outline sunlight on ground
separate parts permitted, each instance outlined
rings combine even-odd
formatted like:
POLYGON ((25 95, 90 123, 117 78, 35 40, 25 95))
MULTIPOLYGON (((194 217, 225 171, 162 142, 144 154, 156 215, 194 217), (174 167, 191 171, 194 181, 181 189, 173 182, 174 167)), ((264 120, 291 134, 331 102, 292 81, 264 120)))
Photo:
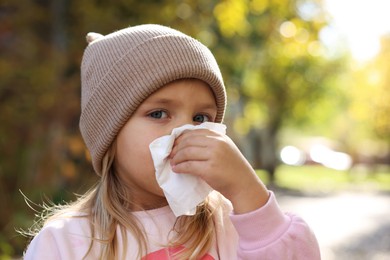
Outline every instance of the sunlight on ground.
MULTIPOLYGON (((367 245, 365 249, 361 248, 363 258, 358 259, 386 259, 378 257, 385 255, 390 256, 390 248, 378 248, 375 244, 375 235, 380 231, 381 227, 385 227, 390 224, 389 217, 390 211, 389 207, 390 200, 389 196, 367 193, 353 193, 345 192, 334 196, 316 197, 304 197, 278 196, 278 200, 283 211, 287 211, 295 213, 304 218, 311 227, 316 235, 321 249, 322 259, 327 260, 333 260, 340 259, 337 251, 345 251, 349 248, 356 248, 360 240, 371 238, 372 245, 367 245)), ((359 253, 355 249, 354 256, 359 253)))
MULTIPOLYGON (((390 221, 389 217, 390 211, 390 172, 387 167, 374 173, 370 170, 365 171, 354 169, 350 171, 338 171, 317 165, 293 166, 282 165, 277 168, 276 179, 277 186, 274 190, 283 211, 292 212, 302 217, 311 227, 316 235, 320 245, 323 260, 352 259, 390 259, 390 236, 387 231, 390 227, 390 221)), ((268 179, 264 171, 258 171, 259 176, 267 183, 268 179)))

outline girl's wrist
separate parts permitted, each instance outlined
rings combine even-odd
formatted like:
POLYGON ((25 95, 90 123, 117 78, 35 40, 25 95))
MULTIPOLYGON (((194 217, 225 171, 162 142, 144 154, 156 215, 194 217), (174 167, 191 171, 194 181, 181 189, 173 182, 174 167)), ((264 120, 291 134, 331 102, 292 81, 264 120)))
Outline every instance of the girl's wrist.
POLYGON ((245 187, 240 190, 240 191, 230 198, 227 198, 231 201, 233 208, 235 214, 244 214, 253 211, 262 207, 266 204, 269 198, 269 192, 264 184, 256 177, 257 180, 255 180, 245 187))

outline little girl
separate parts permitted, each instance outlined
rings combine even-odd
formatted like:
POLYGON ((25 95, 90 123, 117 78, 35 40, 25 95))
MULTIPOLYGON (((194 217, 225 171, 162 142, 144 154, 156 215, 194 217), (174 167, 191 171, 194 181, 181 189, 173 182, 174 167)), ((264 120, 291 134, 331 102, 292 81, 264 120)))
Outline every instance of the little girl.
MULTIPOLYGON (((223 121, 226 104, 226 92, 219 68, 211 52, 198 41, 176 30, 158 25, 141 25, 124 29, 105 36, 93 33, 87 35, 89 44, 84 53, 81 69, 81 81, 82 85, 80 130, 91 155, 94 169, 101 178, 98 184, 86 194, 75 202, 55 209, 46 219, 43 227, 35 236, 25 253, 25 259, 311 259, 320 259, 319 249, 315 236, 305 222, 295 215, 282 213, 272 192, 267 190, 250 165, 229 137, 222 133, 206 128, 197 128, 183 131, 174 141, 172 150, 167 158, 173 171, 180 176, 191 176, 205 183, 214 190, 196 208, 196 213, 175 217, 157 180, 149 146, 155 139, 172 134, 172 130, 185 125, 218 124, 223 121)), ((177 189, 187 189, 177 184, 177 189)))

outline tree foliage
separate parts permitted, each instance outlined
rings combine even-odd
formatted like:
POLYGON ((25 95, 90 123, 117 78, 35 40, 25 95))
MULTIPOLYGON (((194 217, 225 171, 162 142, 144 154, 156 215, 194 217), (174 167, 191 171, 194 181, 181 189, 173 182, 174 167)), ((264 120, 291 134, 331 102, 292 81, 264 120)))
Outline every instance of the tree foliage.
POLYGON ((374 59, 363 63, 357 63, 351 68, 349 76, 349 83, 350 91, 348 95, 348 99, 350 103, 346 112, 345 117, 349 124, 347 130, 350 134, 347 139, 352 149, 357 151, 355 153, 364 158, 372 163, 376 160, 381 163, 390 163, 390 119, 389 115, 390 111, 390 79, 389 75, 390 71, 390 67, 388 63, 390 56, 390 36, 388 35, 382 38, 381 50, 374 59))
POLYGON ((374 75, 374 77, 379 77, 378 81, 378 85, 377 89, 374 94, 374 102, 373 107, 374 121, 373 125, 374 127, 374 131, 380 139, 386 140, 390 149, 390 102, 390 66, 389 62, 390 56, 390 35, 389 35, 382 38, 382 47, 380 52, 375 61, 375 67, 377 67, 379 75, 374 75))
POLYGON ((217 55, 225 57, 222 61, 224 66, 227 70, 229 85, 237 94, 236 98, 238 102, 232 104, 239 107, 231 110, 238 112, 232 115, 235 132, 250 139, 251 151, 253 164, 268 171, 272 181, 277 163, 277 138, 279 131, 283 126, 304 124, 314 119, 310 111, 319 109, 318 103, 330 97, 336 99, 332 92, 336 89, 331 83, 337 73, 343 68, 343 64, 338 60, 331 61, 325 58, 325 48, 319 40, 319 33, 327 22, 325 13, 322 8, 320 1, 289 1, 285 0, 271 1, 231 1, 220 2, 215 9, 215 13, 222 35, 220 44, 216 51, 217 55), (227 55, 232 50, 236 50, 236 55, 227 55))

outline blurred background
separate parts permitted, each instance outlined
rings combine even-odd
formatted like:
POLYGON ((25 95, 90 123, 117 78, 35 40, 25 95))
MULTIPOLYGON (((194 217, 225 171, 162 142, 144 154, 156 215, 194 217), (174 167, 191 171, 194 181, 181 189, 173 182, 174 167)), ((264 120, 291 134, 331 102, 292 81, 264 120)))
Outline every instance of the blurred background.
POLYGON ((145 23, 159 23, 178 29, 198 39, 210 48, 219 62, 228 91, 228 108, 225 122, 228 126, 228 133, 258 171, 259 176, 277 193, 282 208, 302 215, 312 227, 318 238, 324 259, 390 259, 390 19, 386 11, 390 10, 390 2, 385 0, 197 0, 146 0, 142 1, 130 0, 102 1, 98 0, 0 0, 0 194, 0 259, 20 258, 29 240, 16 232, 31 227, 36 213, 25 203, 24 196, 39 205, 46 201, 57 203, 73 200, 97 181, 78 128, 80 108, 80 63, 86 43, 85 36, 89 31, 107 34, 125 27, 145 23))

